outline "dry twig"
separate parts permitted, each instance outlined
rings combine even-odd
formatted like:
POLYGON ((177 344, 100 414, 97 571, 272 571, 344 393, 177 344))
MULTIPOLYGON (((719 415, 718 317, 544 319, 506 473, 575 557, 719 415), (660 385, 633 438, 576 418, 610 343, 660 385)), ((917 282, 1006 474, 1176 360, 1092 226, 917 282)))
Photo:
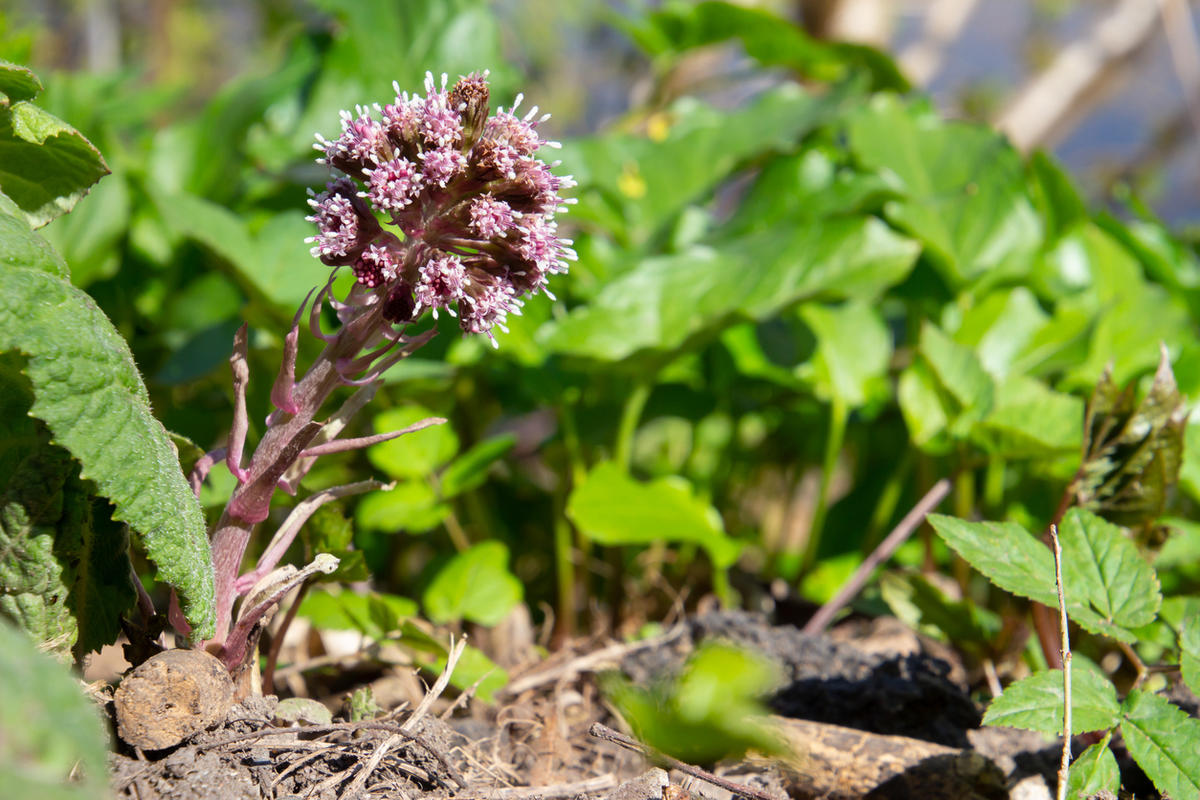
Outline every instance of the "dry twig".
POLYGON ((814 635, 824 631, 839 610, 858 594, 875 569, 889 558, 895 551, 942 501, 950 491, 950 481, 944 478, 937 482, 897 525, 879 545, 859 566, 834 597, 822 606, 805 625, 802 631, 806 634, 814 635))
POLYGON ((1058 536, 1057 525, 1051 525, 1050 532, 1053 548, 1056 584, 1060 614, 1061 644, 1061 652, 1063 667, 1064 710, 1062 754, 1058 776, 1057 800, 1067 800, 1068 777, 1071 755, 1072 704, 1071 699, 1071 654, 1069 641, 1068 622, 1062 573, 1062 552, 1058 536))
POLYGON ((726 779, 694 765, 683 762, 661 753, 651 750, 639 742, 597 722, 590 727, 589 733, 594 737, 617 744, 640 753, 664 765, 743 797, 753 800, 777 800, 773 795, 726 779))

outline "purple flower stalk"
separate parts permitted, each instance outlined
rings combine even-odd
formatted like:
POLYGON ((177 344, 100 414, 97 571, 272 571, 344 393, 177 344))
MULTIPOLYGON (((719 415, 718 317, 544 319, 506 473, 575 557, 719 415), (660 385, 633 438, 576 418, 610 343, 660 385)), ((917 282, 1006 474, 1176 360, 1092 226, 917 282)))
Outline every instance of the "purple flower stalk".
MULTIPOLYGON (((449 90, 427 73, 424 97, 398 92, 392 104, 342 112, 342 134, 333 141, 318 137, 319 160, 334 172, 324 191, 309 198, 316 234, 308 239, 313 255, 335 269, 308 309, 308 329, 327 346, 299 381, 295 377, 299 330, 309 300, 302 304, 284 341, 284 356, 270 396, 276 410, 267 418, 267 429, 248 463, 241 463, 248 425, 244 396, 249 377, 245 328, 235 338, 233 357, 235 413, 227 446, 203 459, 192 479, 196 489, 211 465, 223 459, 239 482, 212 535, 218 629, 211 643, 232 671, 253 654, 250 637, 269 602, 243 611, 232 627, 233 602, 271 574, 304 521, 322 502, 379 487, 373 481, 327 490, 297 506, 253 570, 239 577, 238 572, 253 529, 268 517, 271 498, 280 487, 292 494, 319 455, 370 445, 443 420, 428 420, 406 430, 334 442, 350 417, 370 400, 384 371, 430 339, 434 331, 407 337, 404 330, 428 309, 456 315, 463 332, 487 334, 495 346, 494 328, 503 329, 508 314, 519 314, 523 296, 545 290, 549 275, 564 272, 575 257, 570 240, 559 237, 555 217, 568 203, 558 192, 575 184, 536 156, 540 149, 560 147, 539 137, 537 109, 517 117, 520 95, 512 107, 489 116, 487 73, 463 77, 449 90), (362 387, 323 423, 314 419, 329 395, 340 386, 362 387), (333 277, 341 266, 350 266, 356 280, 343 300, 332 296, 333 277), (329 301, 342 325, 335 334, 320 330, 320 310, 329 301)), ((186 624, 174 606, 171 620, 186 633, 186 624)))

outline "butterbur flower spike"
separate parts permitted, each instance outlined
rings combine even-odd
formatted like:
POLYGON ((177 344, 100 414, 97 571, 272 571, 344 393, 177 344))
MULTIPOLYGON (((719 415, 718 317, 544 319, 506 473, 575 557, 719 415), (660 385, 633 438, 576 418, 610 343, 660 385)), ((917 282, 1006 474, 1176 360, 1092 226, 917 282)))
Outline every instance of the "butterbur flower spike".
POLYGON ((490 114, 487 72, 464 77, 448 89, 445 74, 437 81, 427 72, 424 97, 399 91, 390 104, 341 112, 342 134, 333 140, 317 137, 318 160, 334 172, 324 191, 309 198, 316 234, 308 239, 313 255, 332 267, 349 266, 356 282, 346 299, 335 306, 344 322, 378 303, 383 323, 404 325, 428 310, 436 316, 442 309, 455 316, 464 332, 493 336, 493 328, 504 330, 506 315, 519 313, 523 297, 545 290, 548 276, 565 271, 576 255, 569 240, 558 236, 555 217, 569 202, 559 192, 574 185, 572 178, 552 173, 558 162, 548 164, 536 156, 541 148, 559 148, 559 143, 542 139, 537 130, 549 115, 538 116, 536 107, 519 117, 520 95, 509 109, 490 114))

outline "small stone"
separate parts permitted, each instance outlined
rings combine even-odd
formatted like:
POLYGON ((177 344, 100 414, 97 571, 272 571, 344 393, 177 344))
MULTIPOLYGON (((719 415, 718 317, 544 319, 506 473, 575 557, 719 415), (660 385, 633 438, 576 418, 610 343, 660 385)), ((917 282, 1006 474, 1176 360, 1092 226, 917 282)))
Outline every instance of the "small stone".
POLYGON ((128 673, 113 694, 119 737, 132 746, 148 750, 159 750, 175 746, 191 735, 209 728, 225 719, 233 700, 233 685, 228 672, 220 661, 205 651, 174 649, 159 653, 128 673))

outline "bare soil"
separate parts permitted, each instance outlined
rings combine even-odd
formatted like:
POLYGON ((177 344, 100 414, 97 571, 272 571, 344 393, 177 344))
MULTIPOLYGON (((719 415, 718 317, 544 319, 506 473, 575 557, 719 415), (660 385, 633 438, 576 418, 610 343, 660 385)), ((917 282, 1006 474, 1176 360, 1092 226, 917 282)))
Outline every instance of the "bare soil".
MULTIPOLYGON (((1030 732, 980 727, 980 707, 967 692, 964 671, 951 652, 916 637, 891 620, 838 636, 808 636, 791 626, 772 626, 763 615, 722 612, 692 617, 654 641, 632 645, 587 641, 511 672, 510 691, 492 705, 445 696, 413 725, 413 703, 404 703, 371 720, 289 725, 279 718, 275 696, 252 697, 233 707, 221 722, 173 747, 149 751, 122 742, 110 761, 116 796, 141 800, 260 800, 382 798, 495 798, 611 798, 615 800, 677 800, 688 797, 730 798, 733 794, 691 774, 657 770, 640 754, 588 734, 593 722, 623 727, 599 695, 594 678, 599 670, 616 667, 643 686, 671 676, 698 642, 716 637, 744 645, 779 662, 788 680, 770 701, 799 754, 787 763, 757 759, 715 766, 712 771, 747 787, 742 795, 759 800, 793 798, 1049 798, 1055 784, 1059 745, 1030 732)), ((412 669, 359 666, 337 672, 375 686, 380 697, 390 682, 412 683, 412 669)), ((1122 785, 1140 797, 1155 797, 1145 777, 1125 758, 1122 785)))

